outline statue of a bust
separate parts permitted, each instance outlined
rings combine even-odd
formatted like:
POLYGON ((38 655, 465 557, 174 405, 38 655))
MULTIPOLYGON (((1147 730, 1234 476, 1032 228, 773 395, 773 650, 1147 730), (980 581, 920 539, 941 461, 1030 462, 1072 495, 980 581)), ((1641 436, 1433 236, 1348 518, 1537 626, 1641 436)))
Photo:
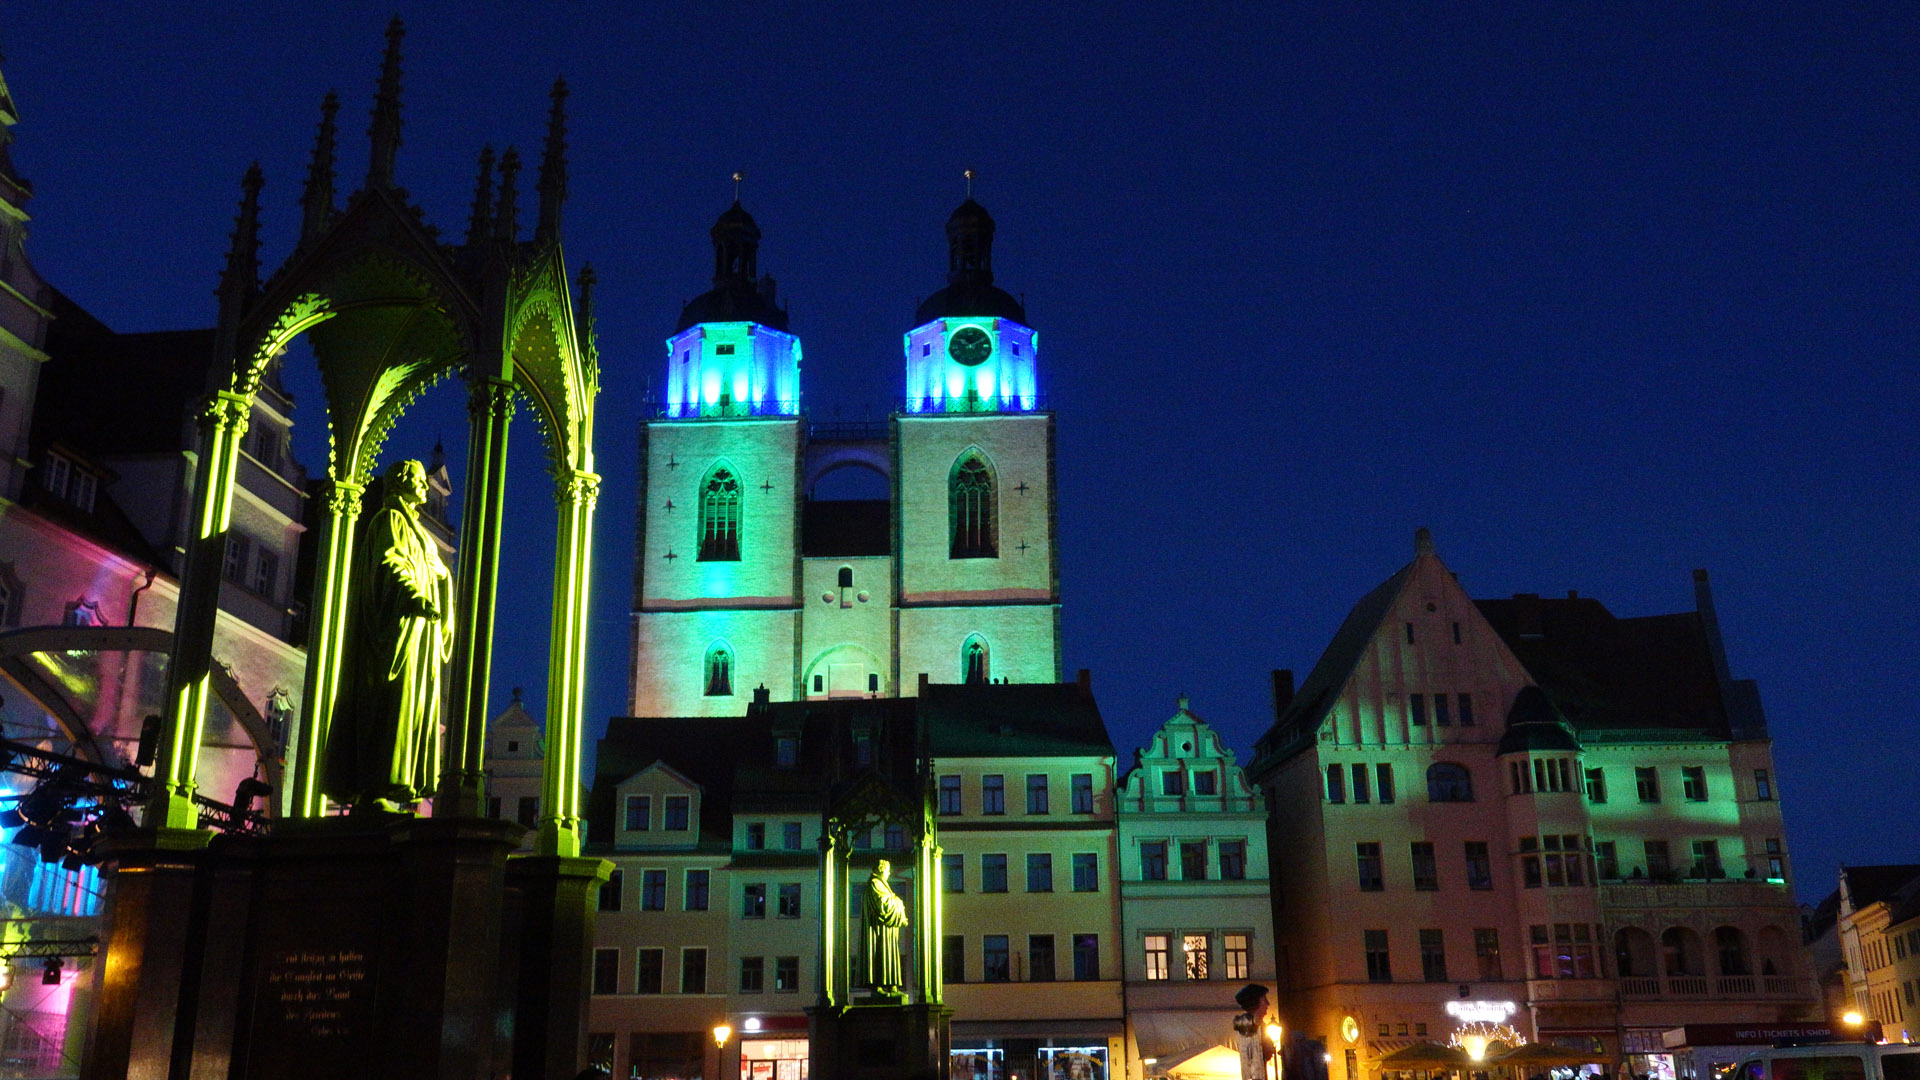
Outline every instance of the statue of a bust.
POLYGON ((903 998, 904 980, 899 936, 907 921, 904 903, 888 884, 889 862, 883 859, 878 861, 868 880, 864 906, 868 984, 879 997, 903 998))
POLYGON ((338 694, 327 734, 323 789, 328 797, 359 812, 397 811, 430 792, 439 775, 442 670, 452 651, 453 582, 433 538, 420 521, 419 510, 427 495, 426 472, 419 461, 405 460, 388 468, 382 505, 367 516, 353 561, 346 636, 338 694))

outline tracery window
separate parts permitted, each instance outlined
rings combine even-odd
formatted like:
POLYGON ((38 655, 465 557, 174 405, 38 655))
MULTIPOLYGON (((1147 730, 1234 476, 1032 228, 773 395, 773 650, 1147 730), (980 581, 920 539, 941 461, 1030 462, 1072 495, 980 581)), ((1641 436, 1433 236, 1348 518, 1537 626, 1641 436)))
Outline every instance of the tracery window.
POLYGON ((976 635, 968 638, 963 646, 962 655, 962 681, 967 684, 981 685, 989 682, 989 657, 985 642, 976 635))
POLYGON ((716 643, 707 650, 704 663, 704 692, 706 696, 729 696, 733 694, 732 681, 733 655, 727 645, 716 643))
POLYGON ((997 558, 997 529, 995 481, 991 469, 978 451, 969 451, 958 460, 951 473, 949 481, 951 542, 950 558, 997 558))
POLYGON ((698 561, 738 561, 740 557, 741 517, 741 488, 737 476, 726 465, 717 465, 708 474, 702 485, 699 514, 700 541, 699 539, 698 561))
POLYGON ((1427 773, 1430 802, 1470 802, 1474 800, 1470 771, 1458 764, 1443 762, 1430 766, 1427 773))

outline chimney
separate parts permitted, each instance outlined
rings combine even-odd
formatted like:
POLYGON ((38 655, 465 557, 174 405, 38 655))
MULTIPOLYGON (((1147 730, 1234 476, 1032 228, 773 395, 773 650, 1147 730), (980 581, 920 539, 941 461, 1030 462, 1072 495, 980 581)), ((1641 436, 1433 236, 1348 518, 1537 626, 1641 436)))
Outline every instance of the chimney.
POLYGON ((1515 629, 1518 637, 1537 639, 1545 637, 1541 599, 1539 594, 1514 594, 1513 598, 1515 609, 1515 629))
POLYGON ((1089 668, 1081 668, 1077 670, 1076 683, 1082 695, 1091 696, 1091 674, 1089 668))
POLYGON ((1276 722, 1290 706, 1295 694, 1294 673, 1289 669, 1272 669, 1271 674, 1273 709, 1276 722))
POLYGON ((927 694, 930 683, 930 677, 928 673, 923 672, 918 675, 918 694, 923 697, 927 694))

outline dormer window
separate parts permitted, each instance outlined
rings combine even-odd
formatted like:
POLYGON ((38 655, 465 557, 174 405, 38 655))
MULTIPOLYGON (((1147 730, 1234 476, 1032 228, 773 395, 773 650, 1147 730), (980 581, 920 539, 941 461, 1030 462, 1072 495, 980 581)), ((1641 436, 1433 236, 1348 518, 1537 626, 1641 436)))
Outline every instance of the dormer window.
POLYGON ((784 769, 790 769, 796 767, 797 761, 798 739, 791 737, 778 737, 775 741, 775 766, 784 769))
POLYGON ((690 796, 666 796, 664 807, 663 828, 667 831, 688 831, 690 816, 690 796))
POLYGON ((509 740, 507 744, 507 751, 510 753, 519 751, 519 742, 516 740, 509 740))
POLYGON ((96 477, 70 458, 55 452, 48 452, 42 465, 41 485, 49 494, 89 513, 94 509, 97 486, 96 477))
POLYGON ((735 345, 730 343, 726 344, 717 344, 715 350, 715 354, 725 356, 735 354, 735 345))

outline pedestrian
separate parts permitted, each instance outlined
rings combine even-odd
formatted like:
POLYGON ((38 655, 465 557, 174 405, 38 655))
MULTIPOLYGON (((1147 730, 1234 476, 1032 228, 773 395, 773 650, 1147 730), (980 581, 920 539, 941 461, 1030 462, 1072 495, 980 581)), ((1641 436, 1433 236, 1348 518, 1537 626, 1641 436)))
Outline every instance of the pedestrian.
POLYGON ((1248 984, 1235 994, 1235 1001, 1244 1011, 1234 1016, 1233 1027, 1240 1057, 1242 1080, 1271 1080, 1267 1065, 1275 1050, 1265 1037, 1265 1028, 1270 1008, 1268 987, 1258 984, 1248 984))

